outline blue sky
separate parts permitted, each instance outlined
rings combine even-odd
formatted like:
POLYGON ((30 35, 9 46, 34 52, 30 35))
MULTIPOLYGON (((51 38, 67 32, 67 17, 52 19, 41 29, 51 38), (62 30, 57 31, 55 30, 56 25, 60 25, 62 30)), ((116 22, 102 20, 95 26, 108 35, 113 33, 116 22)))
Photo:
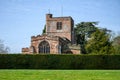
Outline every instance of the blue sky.
POLYGON ((84 21, 98 21, 100 22, 98 26, 100 27, 104 27, 114 31, 116 33, 120 31, 120 0, 0 0, 0 39, 4 40, 5 45, 11 48, 11 53, 20 53, 22 47, 29 47, 30 45, 31 36, 36 35, 34 36, 41 34, 45 24, 45 14, 49 13, 49 9, 50 10, 50 14, 51 12, 55 17, 62 16, 61 11, 61 6, 63 6, 63 16, 70 16, 74 19, 75 23, 75 24, 84 21))

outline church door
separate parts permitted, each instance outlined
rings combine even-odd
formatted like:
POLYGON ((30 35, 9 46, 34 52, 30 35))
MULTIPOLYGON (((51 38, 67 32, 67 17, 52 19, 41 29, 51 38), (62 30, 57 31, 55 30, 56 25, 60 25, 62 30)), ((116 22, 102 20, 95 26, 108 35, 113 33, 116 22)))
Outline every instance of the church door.
POLYGON ((39 45, 39 53, 50 53, 50 46, 48 42, 46 41, 42 41, 39 45))

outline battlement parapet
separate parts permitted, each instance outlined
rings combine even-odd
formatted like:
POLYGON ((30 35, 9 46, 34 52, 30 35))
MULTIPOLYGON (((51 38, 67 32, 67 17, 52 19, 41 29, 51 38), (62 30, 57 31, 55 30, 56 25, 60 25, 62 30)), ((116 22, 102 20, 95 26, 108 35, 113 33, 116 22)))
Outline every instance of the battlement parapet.
POLYGON ((29 53, 29 48, 27 46, 26 48, 22 48, 22 53, 29 53))

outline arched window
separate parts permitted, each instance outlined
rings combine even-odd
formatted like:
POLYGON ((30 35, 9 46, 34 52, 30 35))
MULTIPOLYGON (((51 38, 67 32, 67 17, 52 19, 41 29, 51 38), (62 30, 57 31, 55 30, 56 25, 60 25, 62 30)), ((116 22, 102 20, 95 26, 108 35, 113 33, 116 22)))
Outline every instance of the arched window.
POLYGON ((61 54, 61 45, 59 45, 57 46, 58 50, 58 53, 61 54))
POLYGON ((39 45, 39 53, 50 53, 50 46, 48 42, 46 41, 42 41, 39 45))

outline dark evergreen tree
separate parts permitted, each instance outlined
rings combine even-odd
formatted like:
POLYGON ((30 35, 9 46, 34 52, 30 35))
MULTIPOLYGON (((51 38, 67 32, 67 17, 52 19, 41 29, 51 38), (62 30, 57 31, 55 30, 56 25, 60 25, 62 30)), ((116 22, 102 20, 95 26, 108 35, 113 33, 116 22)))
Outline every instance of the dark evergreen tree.
POLYGON ((93 34, 92 32, 91 38, 87 41, 86 48, 87 53, 100 54, 114 54, 114 49, 112 45, 112 42, 110 40, 110 35, 107 31, 109 30, 101 29, 96 29, 96 30, 93 34))
POLYGON ((120 54, 120 35, 116 37, 115 37, 113 41, 113 45, 115 50, 115 54, 120 54))
POLYGON ((45 25, 43 30, 42 33, 42 34, 46 33, 46 25, 45 25))
POLYGON ((90 38, 90 36, 94 31, 95 33, 96 27, 94 26, 98 24, 98 22, 80 22, 82 23, 78 23, 75 28, 76 40, 77 44, 80 44, 81 50, 81 51, 84 55, 86 53, 85 49, 85 45, 88 38, 90 38))

